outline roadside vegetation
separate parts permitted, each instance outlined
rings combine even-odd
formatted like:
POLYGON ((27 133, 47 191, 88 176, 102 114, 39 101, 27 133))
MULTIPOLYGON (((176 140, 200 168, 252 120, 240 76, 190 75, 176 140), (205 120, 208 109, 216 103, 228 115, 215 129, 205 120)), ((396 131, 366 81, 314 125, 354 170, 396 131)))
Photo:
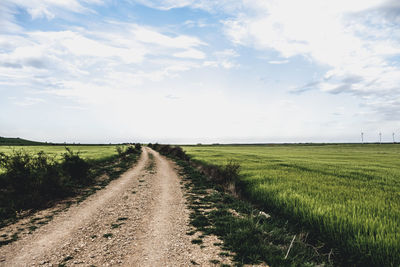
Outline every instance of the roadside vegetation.
POLYGON ((400 146, 395 144, 368 144, 364 145, 315 145, 311 146, 299 145, 255 146, 187 146, 183 148, 196 164, 206 171, 214 166, 222 170, 232 162, 240 164, 240 175, 231 182, 231 190, 269 213, 276 214, 310 230, 309 239, 319 238, 336 248, 331 254, 337 264, 342 265, 373 266, 400 266, 400 260, 400 146))
POLYGON ((190 160, 181 147, 165 145, 148 145, 166 156, 173 158, 181 168, 181 174, 186 193, 186 197, 191 211, 190 217, 193 230, 186 234, 193 236, 192 242, 202 247, 204 237, 211 234, 218 236, 224 242, 213 244, 220 246, 224 251, 221 255, 232 257, 238 266, 245 264, 256 264, 264 262, 272 266, 331 266, 333 262, 333 250, 329 249, 317 238, 309 239, 309 233, 299 224, 290 222, 282 216, 266 213, 246 200, 241 199, 233 191, 232 185, 239 179, 240 164, 231 160, 222 166, 201 165, 190 160))
POLYGON ((42 151, 35 153, 31 151, 21 150, 15 150, 8 153, 0 152, 0 168, 2 172, 0 175, 0 228, 14 221, 27 212, 33 211, 51 206, 56 201, 67 197, 78 196, 77 201, 81 201, 106 185, 112 180, 118 177, 136 161, 141 152, 141 147, 139 144, 135 146, 126 146, 114 148, 114 153, 110 155, 108 153, 93 159, 83 158, 79 152, 75 153, 71 148, 65 147, 63 152, 56 155, 49 155, 42 151))

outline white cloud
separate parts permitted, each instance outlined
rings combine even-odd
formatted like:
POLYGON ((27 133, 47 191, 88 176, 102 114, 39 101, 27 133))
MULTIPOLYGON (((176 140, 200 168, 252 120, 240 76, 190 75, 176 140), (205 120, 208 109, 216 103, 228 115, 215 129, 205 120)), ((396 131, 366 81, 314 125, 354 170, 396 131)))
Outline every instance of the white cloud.
MULTIPOLYGON (((347 108, 334 116, 342 114, 343 118, 329 134, 340 136, 344 129, 359 128, 362 123, 352 115, 370 110, 376 115, 366 113, 371 120, 379 121, 376 113, 384 114, 389 122, 397 119, 400 102, 398 88, 400 74, 397 60, 391 58, 399 54, 400 32, 395 23, 394 9, 378 11, 384 8, 379 1, 352 2, 314 1, 198 0, 144 0, 140 1, 64 0, 4 0, 0 6, 0 91, 11 97, 1 108, 3 114, 32 109, 36 114, 25 114, 25 124, 32 122, 31 132, 38 132, 37 114, 44 114, 53 127, 43 127, 44 133, 64 129, 57 136, 87 136, 87 140, 93 140, 95 134, 103 142, 105 136, 143 136, 145 140, 163 137, 184 137, 191 142, 196 138, 217 141, 232 135, 232 141, 245 136, 258 135, 264 142, 268 137, 281 136, 288 138, 294 135, 301 137, 317 131, 319 136, 331 122, 328 117, 339 103, 347 108), (293 85, 291 73, 287 75, 287 82, 277 82, 271 87, 259 82, 258 77, 269 74, 274 79, 275 72, 265 74, 263 67, 275 68, 264 63, 277 64, 294 63, 280 68, 291 68, 297 64, 299 55, 314 63, 315 71, 321 73, 320 65, 329 70, 319 78, 313 75, 312 82, 295 92, 306 91, 313 87, 320 89, 316 97, 287 94, 284 87, 293 85), (114 14, 112 20, 102 16, 103 8, 96 11, 95 5, 117 5, 128 1, 139 2, 162 11, 167 16, 197 8, 213 13, 198 12, 192 21, 184 21, 187 17, 174 17, 173 21, 181 20, 181 24, 154 26, 125 22, 129 20, 140 21, 142 17, 127 17, 125 12, 114 14), (29 13, 28 19, 37 20, 32 25, 36 30, 23 29, 17 22, 20 7, 29 13), (76 22, 77 13, 84 14, 91 12, 86 23, 76 22), (224 29, 232 42, 226 41, 221 33, 224 29), (188 7, 178 11, 165 11, 180 7, 188 7), (262 53, 239 46, 251 46, 262 53), (345 97, 337 95, 346 92, 353 95, 345 97), (382 17, 379 12, 386 12, 387 17, 382 17), (62 20, 51 21, 54 17, 62 20)), ((161 11, 147 10, 153 16, 161 11)), ((154 24, 164 23, 156 18, 154 24)), ((9 119, 10 125, 18 121, 9 119)))
POLYGON ((181 58, 198 59, 203 59, 205 58, 205 54, 202 52, 198 50, 194 49, 190 49, 185 51, 173 54, 173 56, 181 58))
POLYGON ((269 64, 273 64, 277 65, 281 64, 285 64, 289 63, 289 60, 271 60, 273 61, 268 61, 269 64))
POLYGON ((134 26, 131 31, 137 40, 140 40, 141 42, 153 44, 167 47, 176 48, 189 48, 203 45, 207 44, 198 39, 199 38, 183 35, 173 37, 163 34, 145 27, 138 26, 134 26))
POLYGON ((225 49, 225 50, 214 52, 215 60, 207 61, 206 61, 202 64, 207 67, 221 67, 227 69, 236 68, 234 67, 239 67, 239 64, 235 62, 234 58, 239 57, 239 55, 235 50, 231 49, 225 49))
MULTIPOLYGON (((196 37, 132 23, 126 23, 115 21, 107 21, 88 28, 78 27, 68 27, 64 30, 43 31, 39 30, 31 31, 23 30, 15 32, 11 31, 0 35, 0 90, 25 92, 23 99, 10 102, 20 106, 28 106, 42 103, 37 96, 41 96, 45 99, 63 99, 64 106, 80 107, 93 107, 97 109, 108 105, 115 110, 114 115, 120 111, 127 114, 140 111, 135 109, 122 108, 121 105, 128 107, 132 106, 132 102, 142 98, 142 91, 166 79, 174 80, 179 77, 180 73, 203 66, 197 61, 205 58, 206 54, 200 49, 208 44, 196 37)), ((67 10, 74 12, 83 12, 87 3, 93 3, 100 4, 100 1, 72 1, 44 1, 38 4, 37 8, 43 7, 41 15, 51 19, 47 11, 53 14, 67 10)), ((34 2, 18 1, 8 5, 6 10, 9 15, 6 19, 0 17, 0 23, 7 21, 18 27, 13 20, 16 6, 28 9, 34 6, 34 2)), ((164 89, 158 85, 157 92, 164 89)))
POLYGON ((92 11, 85 5, 90 4, 101 4, 104 2, 101 0, 11 0, 4 0, 7 5, 13 5, 26 10, 30 14, 33 19, 41 18, 54 19, 59 12, 69 11, 80 13, 92 11))
POLYGON ((45 103, 46 102, 45 100, 41 98, 25 97, 23 98, 25 99, 18 101, 16 101, 15 104, 19 106, 30 106, 41 103, 45 103))
MULTIPOLYGON (((278 51, 282 57, 287 59, 299 55, 324 67, 330 69, 325 75, 315 86, 323 91, 335 93, 350 93, 362 96, 373 95, 377 97, 382 97, 390 92, 400 97, 400 67, 390 63, 391 57, 400 55, 400 31, 399 22, 389 21, 382 13, 388 2, 383 0, 353 1, 338 0, 330 1, 308 0, 304 1, 278 0, 270 1, 252 0, 246 2, 246 8, 240 12, 224 22, 226 34, 238 45, 250 46, 260 50, 269 50, 278 51)), ((271 64, 286 63, 285 61, 270 61, 271 64)))
POLYGON ((221 0, 217 1, 213 0, 131 0, 131 2, 136 2, 152 8, 163 10, 168 10, 176 8, 190 7, 191 8, 202 9, 211 12, 216 12, 220 10, 223 10, 227 12, 231 12, 237 10, 243 5, 242 1, 232 0, 221 0))

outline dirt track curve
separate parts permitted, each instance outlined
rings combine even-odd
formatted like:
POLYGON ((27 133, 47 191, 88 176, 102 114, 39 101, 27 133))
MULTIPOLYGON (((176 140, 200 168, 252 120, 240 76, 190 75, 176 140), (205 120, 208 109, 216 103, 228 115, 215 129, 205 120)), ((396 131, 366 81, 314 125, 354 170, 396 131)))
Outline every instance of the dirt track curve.
POLYGON ((215 237, 210 237, 203 248, 190 242, 193 237, 186 234, 190 230, 189 223, 189 212, 186 206, 179 178, 174 163, 148 148, 143 148, 143 152, 138 162, 119 178, 110 183, 107 187, 86 199, 78 205, 71 206, 68 210, 57 215, 51 222, 28 235, 23 236, 20 240, 0 248, 0 266, 57 266, 61 263, 70 266, 189 266, 195 263, 205 266, 214 265, 209 262, 215 259, 227 262, 218 255, 221 251, 211 244, 218 241, 215 237))

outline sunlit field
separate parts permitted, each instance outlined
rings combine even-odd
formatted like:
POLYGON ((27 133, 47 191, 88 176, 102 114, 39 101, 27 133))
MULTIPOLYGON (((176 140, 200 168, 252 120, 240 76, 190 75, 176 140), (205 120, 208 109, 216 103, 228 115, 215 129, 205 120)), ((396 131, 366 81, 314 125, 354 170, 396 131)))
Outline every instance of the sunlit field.
MULTIPOLYGON (((112 156, 117 154, 115 145, 111 145, 109 146, 66 146, 71 149, 75 152, 79 152, 79 154, 82 158, 87 159, 93 160, 100 159, 112 156)), ((48 155, 56 157, 56 159, 61 159, 62 154, 66 152, 66 150, 64 146, 0 146, 0 153, 2 152, 8 154, 12 153, 14 151, 25 151, 29 153, 36 154, 41 151, 45 152, 48 155)))
POLYGON ((209 164, 223 164, 232 159, 241 163, 241 186, 252 201, 262 204, 266 209, 272 209, 304 224, 314 229, 338 247, 342 248, 348 256, 357 258, 364 262, 371 261, 376 265, 398 266, 400 262, 400 145, 392 144, 369 144, 365 145, 277 145, 255 146, 184 146, 184 150, 194 159, 209 164))
MULTIPOLYGON (((117 154, 116 147, 115 145, 105 146, 54 146, 48 145, 50 146, 0 146, 0 153, 11 154, 15 151, 24 151, 35 156, 38 152, 43 151, 47 155, 53 157, 57 160, 61 160, 62 156, 66 151, 66 147, 67 147, 76 153, 78 152, 80 157, 84 159, 91 160, 99 160, 108 158, 117 154)), ((3 171, 0 167, 0 174, 3 171)))

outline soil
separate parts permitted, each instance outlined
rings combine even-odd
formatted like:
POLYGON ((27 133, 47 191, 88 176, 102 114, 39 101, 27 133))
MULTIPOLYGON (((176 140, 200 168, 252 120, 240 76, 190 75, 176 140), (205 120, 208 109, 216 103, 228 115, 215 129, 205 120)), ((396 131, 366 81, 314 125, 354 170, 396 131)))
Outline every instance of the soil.
MULTIPOLYGON (((181 185, 181 181, 174 163, 149 148, 145 147, 141 156, 137 163, 119 178, 111 182, 108 186, 92 195, 82 202, 74 205, 58 213, 48 222, 32 232, 26 232, 16 241, 0 248, 0 266, 115 266, 188 266, 192 265, 213 266, 215 262, 230 264, 231 259, 220 255, 221 249, 213 243, 223 243, 214 236, 206 236, 201 246, 190 241, 197 236, 186 235, 192 230, 189 224, 189 213, 184 196, 184 189, 181 185)), ((14 230, 16 225, 11 225, 7 227, 14 230)), ((31 218, 38 218, 37 214, 31 218)), ((1 229, 3 233, 8 229, 1 229)), ((45 214, 46 210, 40 213, 45 214)))

